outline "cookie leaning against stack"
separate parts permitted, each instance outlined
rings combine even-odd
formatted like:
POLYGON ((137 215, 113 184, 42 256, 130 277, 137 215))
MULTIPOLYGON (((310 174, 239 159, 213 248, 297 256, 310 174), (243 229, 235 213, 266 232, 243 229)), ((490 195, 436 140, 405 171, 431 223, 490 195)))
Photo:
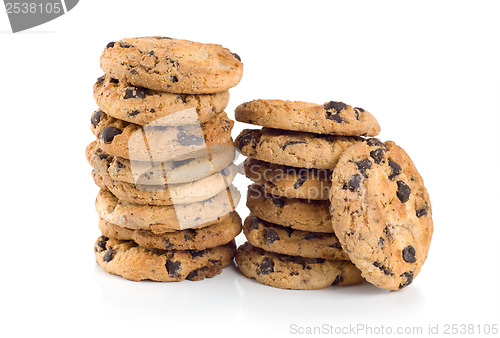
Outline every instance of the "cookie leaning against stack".
POLYGON ((96 200, 96 208, 99 215, 99 228, 102 234, 95 243, 96 262, 106 271, 131 280, 180 281, 185 279, 199 280, 219 274, 225 266, 231 264, 236 249, 234 239, 242 230, 241 219, 234 210, 239 200, 239 193, 231 183, 238 169, 232 163, 235 155, 231 135, 233 123, 224 112, 229 100, 228 90, 240 81, 242 74, 242 64, 238 56, 221 46, 160 37, 129 38, 109 43, 101 56, 101 67, 105 74, 98 78, 94 86, 94 97, 99 107, 91 116, 91 129, 97 139, 86 147, 86 157, 92 167, 92 175, 95 182, 101 189, 96 200))
POLYGON ((354 108, 341 102, 330 102, 320 105, 310 103, 275 100, 257 100, 242 104, 236 108, 236 120, 263 126, 262 130, 243 130, 234 143, 247 158, 244 164, 246 175, 255 183, 248 188, 247 205, 251 212, 244 225, 244 233, 249 241, 237 250, 236 260, 240 269, 244 275, 265 284, 281 288, 296 289, 318 289, 333 285, 345 285, 356 284, 362 282, 361 273, 350 261, 334 232, 331 222, 329 197, 332 171, 344 151, 361 140, 362 135, 376 135, 380 130, 377 122, 372 115, 360 108, 354 108))
POLYGON ((309 103, 274 100, 255 100, 236 107, 236 120, 263 126, 262 130, 244 130, 235 141, 237 148, 248 157, 245 161, 245 174, 256 183, 249 187, 247 205, 252 213, 243 226, 248 241, 236 251, 236 260, 240 269, 245 276, 275 287, 295 289, 314 289, 334 285, 354 284, 362 281, 362 277, 378 287, 391 290, 400 289, 410 284, 417 275, 427 256, 433 229, 430 202, 421 177, 407 154, 391 141, 384 143, 374 138, 366 139, 362 136, 376 136, 381 129, 372 115, 360 108, 354 108, 341 102, 331 101, 322 105, 309 103))

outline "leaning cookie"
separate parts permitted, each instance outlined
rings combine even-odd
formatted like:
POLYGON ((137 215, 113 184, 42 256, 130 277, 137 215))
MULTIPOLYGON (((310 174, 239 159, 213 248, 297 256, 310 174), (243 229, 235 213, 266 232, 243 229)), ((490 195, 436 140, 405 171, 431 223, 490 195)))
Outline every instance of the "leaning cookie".
POLYGON ((304 257, 317 258, 321 258, 333 260, 349 260, 347 255, 342 249, 339 241, 333 233, 321 233, 296 230, 292 228, 282 226, 264 221, 252 214, 250 214, 246 219, 244 223, 243 229, 248 242, 254 246, 270 252, 304 257))
POLYGON ((156 163, 152 162, 131 161, 127 159, 106 154, 98 145, 95 140, 86 147, 86 156, 94 171, 100 174, 109 176, 113 180, 139 185, 164 186, 167 184, 179 184, 191 182, 203 179, 221 171, 231 165, 235 156, 235 151, 233 145, 212 145, 207 147, 206 153, 201 156, 179 161, 172 161, 156 163))
POLYGON ((238 55, 219 45, 201 43, 164 37, 143 37, 139 38, 128 38, 115 42, 111 42, 107 45, 100 58, 100 64, 103 71, 111 77, 138 86, 173 93, 202 94, 222 92, 238 84, 243 74, 243 65, 238 55))
POLYGON ((203 124, 197 124, 178 127, 165 127, 141 126, 114 118, 99 110, 92 115, 91 122, 91 130, 98 139, 98 146, 107 154, 137 161, 143 161, 160 162, 193 158, 207 151, 207 146, 217 144, 232 144, 231 133, 234 122, 228 118, 225 113, 220 113, 213 119, 203 124))
POLYGON ((260 283, 279 288, 287 289, 306 290, 319 289, 334 285, 351 285, 363 282, 360 271, 351 263, 347 261, 340 261, 328 260, 320 258, 308 258, 278 254, 265 251, 253 246, 247 242, 238 248, 235 257, 239 269, 246 277, 255 279, 260 283))
POLYGON ((131 85, 105 75, 97 79, 94 88, 94 97, 100 109, 112 117, 140 125, 169 126, 175 126, 206 122, 225 109, 229 100, 229 91, 224 91, 219 93, 194 95, 184 94, 176 94, 152 90, 131 85))
POLYGON ((150 280, 164 282, 182 281, 186 279, 196 281, 215 276, 221 272, 222 268, 231 264, 236 249, 234 240, 225 245, 200 251, 147 249, 139 246, 134 241, 122 241, 101 236, 96 241, 94 249, 97 263, 106 271, 133 281, 150 280))
POLYGON ((101 189, 96 199, 96 209, 100 217, 111 223, 132 229, 150 230, 156 233, 162 233, 171 230, 181 230, 191 228, 202 227, 217 223, 221 217, 226 215, 234 210, 239 201, 240 195, 236 188, 232 186, 211 198, 200 202, 167 206, 140 205, 119 200, 112 194, 109 191, 101 189))
POLYGON ((271 223, 278 224, 298 230, 314 232, 333 233, 330 214, 329 213, 329 201, 295 199, 271 195, 266 193, 260 186, 254 184, 248 187, 247 198, 247 206, 253 214, 262 219, 271 223))
POLYGON ((361 108, 353 107, 342 102, 332 101, 323 104, 319 104, 297 101, 269 100, 256 100, 240 104, 235 111, 235 117, 237 121, 273 128, 296 131, 310 132, 312 133, 351 136, 376 136, 380 131, 380 127, 376 119, 368 112, 361 108))
POLYGON ((333 169, 343 151, 360 140, 360 138, 329 135, 321 135, 302 132, 286 131, 275 129, 263 128, 259 130, 253 130, 247 129, 242 131, 236 139, 234 145, 240 150, 243 155, 264 161, 282 165, 305 168, 333 169))
POLYGON ((331 211, 333 228, 343 247, 351 260, 362 272, 363 277, 377 287, 392 290, 400 289, 410 284, 418 274, 427 257, 433 231, 431 204, 422 178, 409 157, 404 150, 391 141, 383 143, 376 139, 369 140, 355 145, 345 151, 333 173, 331 195, 331 211))
POLYGON ((154 186, 146 185, 132 184, 112 179, 109 175, 101 174, 95 171, 91 171, 94 181, 100 188, 109 190, 115 196, 122 201, 139 204, 158 205, 164 205, 183 204, 199 202, 210 198, 225 190, 232 182, 238 170, 233 163, 232 165, 213 175, 197 181, 180 184, 170 184, 154 186))
POLYGON ((227 244, 232 240, 240 233, 242 228, 241 219, 236 212, 232 212, 228 216, 216 223, 202 228, 173 231, 160 234, 156 234, 150 231, 129 229, 106 221, 100 217, 99 224, 99 228, 104 236, 120 240, 132 240, 142 247, 169 250, 201 250, 227 244))
POLYGON ((290 167, 257 160, 252 158, 247 158, 244 162, 244 168, 246 176, 256 183, 263 187, 267 193, 277 196, 282 196, 292 198, 320 200, 328 200, 331 186, 331 178, 332 170, 326 169, 313 169, 290 167))

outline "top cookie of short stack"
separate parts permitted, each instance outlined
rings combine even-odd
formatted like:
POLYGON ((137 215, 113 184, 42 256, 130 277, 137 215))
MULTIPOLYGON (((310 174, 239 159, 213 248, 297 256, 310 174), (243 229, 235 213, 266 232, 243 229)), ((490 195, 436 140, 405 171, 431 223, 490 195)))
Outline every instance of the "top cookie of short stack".
POLYGON ((141 38, 128 38, 115 42, 109 43, 101 56, 100 63, 104 72, 112 78, 137 86, 159 91, 173 93, 196 94, 205 94, 223 92, 239 83, 243 73, 243 66, 238 55, 219 45, 201 43, 163 37, 143 37, 141 38))
POLYGON ((345 136, 376 136, 380 131, 380 127, 376 119, 368 112, 361 108, 352 106, 338 101, 331 101, 323 104, 319 104, 297 101, 269 100, 255 100, 239 105, 235 111, 235 117, 237 121, 258 125, 270 128, 298 131, 320 134, 338 135, 345 136))

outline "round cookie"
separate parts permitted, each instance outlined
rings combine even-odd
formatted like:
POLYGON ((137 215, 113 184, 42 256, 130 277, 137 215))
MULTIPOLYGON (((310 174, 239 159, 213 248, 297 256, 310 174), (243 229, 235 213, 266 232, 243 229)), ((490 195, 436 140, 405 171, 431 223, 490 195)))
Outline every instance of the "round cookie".
POLYGON ((215 276, 221 272, 222 268, 231 264, 236 249, 234 241, 229 242, 228 244, 200 251, 147 249, 139 246, 134 241, 121 241, 100 235, 95 244, 94 248, 97 263, 106 271, 133 281, 148 280, 164 282, 182 281, 186 279, 196 281, 215 276))
POLYGON ((173 93, 202 94, 222 92, 238 84, 243 74, 243 65, 238 55, 230 52, 230 50, 215 44, 206 44, 184 40, 161 37, 142 37, 140 38, 130 38, 108 43, 100 58, 100 65, 104 72, 114 78, 138 86, 173 93))
POLYGON ((290 167, 257 160, 252 158, 247 158, 244 162, 244 168, 246 176, 256 183, 264 188, 266 192, 278 196, 283 196, 293 198, 319 200, 328 200, 331 186, 331 178, 332 170, 326 169, 313 169, 290 167))
POLYGON ((302 231, 263 221, 251 213, 246 219, 244 223, 243 230, 248 242, 254 246, 270 252, 289 255, 314 258, 321 258, 333 260, 349 260, 346 253, 342 249, 339 241, 334 234, 302 231))
POLYGON ((383 143, 376 139, 369 139, 353 146, 344 153, 333 173, 331 195, 331 207, 332 223, 336 234, 352 262, 361 270, 364 278, 377 287, 392 290, 397 290, 409 285, 418 274, 427 256, 433 231, 433 226, 430 200, 421 177, 408 155, 392 141, 383 143))
POLYGON ((333 169, 343 151, 360 139, 356 137, 348 137, 329 135, 321 135, 302 132, 286 131, 275 129, 263 128, 259 130, 251 129, 243 130, 236 139, 234 143, 243 155, 272 163, 290 166, 305 168, 333 169))
POLYGON ((114 118, 98 110, 91 117, 91 130, 98 139, 98 144, 101 149, 108 154, 137 161, 161 162, 175 160, 181 160, 196 157, 206 152, 207 145, 220 144, 232 144, 231 135, 231 130, 233 126, 233 121, 229 119, 225 113, 218 114, 215 118, 201 125, 197 124, 177 127, 163 127, 141 126, 114 118))
POLYGON ((228 189, 207 200, 193 203, 168 206, 162 206, 142 205, 121 201, 107 190, 101 189, 96 199, 96 209, 100 217, 111 223, 132 229, 150 230, 156 233, 162 233, 171 230, 181 230, 189 228, 202 227, 218 222, 222 216, 226 215, 234 210, 239 201, 240 195, 236 188, 231 185, 228 189))
POLYGON ((186 183, 178 184, 156 185, 158 186, 133 184, 114 180, 108 175, 92 171, 93 180, 100 188, 108 190, 120 200, 127 202, 139 204, 160 205, 186 204, 206 200, 225 190, 232 182, 238 170, 239 169, 234 164, 213 175, 197 181, 186 183))
POLYGON ((363 282, 360 271, 351 263, 347 261, 336 261, 319 258, 308 258, 278 254, 265 251, 247 242, 237 249, 235 257, 239 269, 246 277, 255 279, 260 283, 279 288, 286 289, 306 290, 319 289, 334 285, 351 285, 363 282))
POLYGON ((231 165, 235 155, 235 151, 233 145, 214 145, 208 146, 207 153, 202 156, 185 160, 164 162, 159 163, 132 161, 104 153, 95 140, 86 147, 86 156, 94 171, 103 175, 108 175, 111 179, 132 184, 145 185, 159 185, 164 186, 167 184, 179 184, 191 182, 203 179, 216 173, 231 165))
POLYGON ((376 136, 380 131, 380 127, 376 119, 368 112, 361 108, 353 107, 342 102, 334 101, 327 102, 321 105, 313 103, 297 101, 269 100, 256 100, 240 104, 235 111, 235 117, 237 121, 273 128, 288 130, 308 132, 320 134, 342 135, 347 136, 376 136))
POLYGON ((104 236, 120 240, 132 240, 142 247, 169 250, 202 250, 226 244, 235 238, 242 230, 241 219, 236 212, 232 212, 225 218, 219 222, 209 226, 197 229, 189 229, 169 232, 161 234, 156 234, 150 231, 144 230, 135 230, 122 227, 108 222, 101 218, 99 221, 99 228, 104 236))
POLYGON ((105 75, 97 79, 94 88, 94 97, 100 109, 112 117, 140 125, 170 126, 187 125, 197 123, 205 123, 219 113, 223 112, 229 101, 229 91, 212 94, 204 94, 196 95, 167 93, 134 86, 105 75))
POLYGON ((333 233, 333 229, 329 212, 329 201, 295 199, 283 197, 279 197, 268 194, 258 185, 253 184, 248 187, 246 204, 250 211, 258 217, 268 222, 292 228, 298 230, 314 232, 333 233))

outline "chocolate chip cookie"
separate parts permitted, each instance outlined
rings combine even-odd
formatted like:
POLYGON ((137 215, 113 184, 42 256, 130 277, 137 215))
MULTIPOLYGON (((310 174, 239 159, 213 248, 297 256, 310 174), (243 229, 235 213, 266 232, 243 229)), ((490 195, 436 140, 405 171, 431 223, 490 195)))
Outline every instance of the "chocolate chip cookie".
POLYGON ((205 123, 219 113, 223 112, 229 101, 229 91, 224 91, 219 93, 194 95, 186 94, 176 94, 152 90, 140 87, 136 87, 128 83, 104 75, 98 78, 94 86, 94 97, 101 110, 113 117, 139 125, 172 126, 187 125, 197 123, 205 123))
POLYGON ((228 118, 225 113, 220 113, 213 119, 203 124, 198 124, 174 127, 141 126, 114 118, 98 110, 91 117, 91 130, 98 139, 98 146, 108 154, 137 161, 161 162, 175 160, 181 160, 195 157, 206 152, 207 145, 222 144, 232 144, 231 133, 234 122, 228 118))
POLYGON ((94 171, 103 175, 107 175, 114 180, 139 185, 165 186, 167 184, 179 184, 191 182, 203 179, 223 170, 226 167, 230 166, 235 156, 235 151, 233 145, 212 145, 207 147, 207 152, 202 156, 179 161, 171 161, 158 163, 152 162, 131 161, 120 157, 116 157, 105 153, 98 145, 95 140, 86 147, 86 156, 94 171))
POLYGON ((247 158, 244 162, 244 168, 246 176, 256 183, 264 188, 267 193, 277 196, 283 196, 293 198, 319 200, 328 200, 331 186, 331 180, 332 170, 326 169, 315 169, 299 168, 279 165, 251 158, 247 158))
POLYGON ((140 38, 130 38, 108 43, 101 56, 100 63, 102 70, 111 77, 131 84, 136 86, 173 93, 202 94, 222 92, 238 84, 243 74, 243 65, 238 55, 219 45, 201 43, 164 37, 142 37, 140 38))
POLYGON ((231 185, 228 189, 207 200, 193 203, 164 206, 143 205, 121 201, 107 190, 101 189, 96 199, 96 209, 100 217, 111 223, 132 229, 150 230, 156 233, 161 233, 171 230, 181 230, 190 228, 206 226, 218 222, 222 216, 226 215, 234 210, 239 201, 240 195, 236 188, 231 185))
POLYGON ((351 285, 363 282, 360 271, 351 263, 347 261, 337 261, 320 258, 308 258, 278 254, 265 251, 259 248, 253 246, 247 242, 237 249, 235 258, 239 269, 246 277, 255 279, 260 283, 279 288, 288 289, 319 289, 334 285, 351 285))
POLYGON ((120 200, 136 204, 163 205, 184 204, 198 202, 208 199, 225 190, 232 182, 237 172, 238 168, 233 164, 232 165, 213 175, 197 181, 186 183, 178 184, 156 185, 158 186, 133 184, 114 180, 108 175, 93 171, 92 174, 95 182, 100 188, 108 190, 120 200))
POLYGON ((244 233, 249 243, 256 247, 272 252, 289 255, 314 258, 321 258, 333 260, 349 260, 346 253, 342 249, 339 241, 333 233, 324 233, 301 231, 264 221, 252 214, 250 214, 246 219, 243 227, 244 233))
POLYGON ((381 131, 378 122, 370 113, 361 108, 351 106, 342 102, 336 101, 330 101, 323 104, 319 104, 297 101, 269 100, 256 100, 240 104, 235 111, 235 116, 237 121, 273 128, 322 134, 326 134, 350 136, 376 136, 381 131))
POLYGON ((410 284, 418 274, 427 256, 433 231, 431 205, 423 180, 410 158, 404 150, 391 141, 383 143, 376 139, 368 139, 353 146, 345 151, 333 173, 331 195, 331 211, 333 228, 343 247, 351 260, 362 272, 364 278, 378 287, 391 290, 398 290, 410 284))
POLYGON ((295 199, 271 195, 266 193, 260 186, 254 184, 248 187, 247 198, 247 206, 253 214, 266 221, 299 230, 315 232, 333 233, 330 214, 329 213, 329 201, 295 199))
POLYGON ((132 240, 142 247, 169 250, 201 250, 227 244, 231 241, 240 233, 242 228, 241 219, 236 212, 232 212, 226 217, 220 221, 211 225, 201 228, 180 230, 158 234, 145 230, 138 230, 130 229, 110 223, 101 218, 99 221, 99 228, 104 236, 120 240, 132 240))
POLYGON ((186 279, 196 281, 215 276, 221 272, 222 268, 231 264, 236 249, 234 240, 225 245, 203 250, 171 250, 149 249, 144 248, 132 241, 121 241, 100 235, 95 244, 94 248, 97 263, 106 271, 133 281, 148 280, 164 282, 182 281, 186 279))
POLYGON ((343 151, 359 140, 359 138, 328 135, 321 135, 302 132, 286 131, 275 129, 263 128, 260 130, 243 130, 236 139, 234 144, 240 150, 243 155, 263 161, 284 165, 305 168, 333 169, 343 151))

